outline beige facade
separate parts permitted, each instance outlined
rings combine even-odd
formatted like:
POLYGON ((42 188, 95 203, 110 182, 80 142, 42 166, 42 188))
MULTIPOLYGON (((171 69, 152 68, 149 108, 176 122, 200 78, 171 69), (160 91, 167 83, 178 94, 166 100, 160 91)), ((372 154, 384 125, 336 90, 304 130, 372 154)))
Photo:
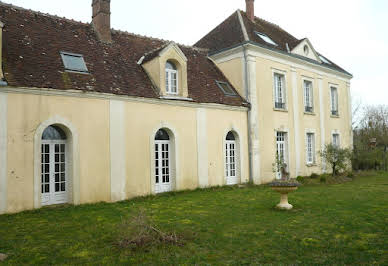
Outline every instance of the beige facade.
POLYGON ((174 143, 172 154, 174 167, 173 182, 173 190, 196 189, 200 184, 198 172, 202 171, 202 187, 221 185, 226 185, 225 175, 224 146, 226 134, 230 131, 234 132, 238 139, 238 175, 241 183, 247 182, 249 178, 247 140, 247 117, 245 108, 206 104, 198 104, 164 100, 142 100, 126 97, 109 97, 93 94, 86 96, 79 93, 63 93, 51 90, 4 88, 1 98, 2 107, 6 106, 6 117, 2 117, 2 124, 6 129, 2 137, 1 154, 2 172, 2 197, 5 201, 2 212, 13 212, 40 207, 40 145, 43 128, 54 124, 64 129, 69 141, 68 177, 71 184, 69 192, 69 202, 75 204, 105 201, 116 201, 154 193, 154 138, 157 131, 162 128, 170 132, 174 143), (200 149, 203 156, 197 156, 200 149))
MULTIPOLYGON (((351 77, 340 72, 305 61, 287 54, 271 51, 251 44, 247 44, 243 46, 213 55, 212 58, 220 69, 227 75, 231 82, 243 96, 244 89, 241 77, 245 77, 248 84, 248 90, 255 90, 256 100, 250 102, 253 107, 250 115, 258 120, 258 139, 259 147, 256 160, 261 163, 250 166, 253 168, 259 168, 258 176, 253 178, 255 183, 267 183, 275 178, 272 165, 275 161, 276 147, 276 132, 285 132, 287 136, 287 157, 289 172, 292 177, 314 173, 321 173, 325 171, 325 164, 321 160, 318 151, 323 149, 324 145, 332 141, 332 133, 340 134, 340 143, 342 147, 351 147, 352 141, 350 98, 350 81, 351 77), (285 110, 274 108, 274 76, 275 72, 285 76, 285 110), (304 92, 303 84, 304 80, 311 81, 313 90, 313 113, 307 113, 304 109, 304 92), (313 133, 315 138, 314 145, 314 163, 307 163, 306 154, 306 133, 313 133), (338 91, 338 116, 331 115, 330 105, 331 101, 330 89, 333 85, 338 91), (253 66, 249 67, 250 60, 256 62, 253 66)), ((255 160, 255 153, 251 153, 251 160, 255 160)))

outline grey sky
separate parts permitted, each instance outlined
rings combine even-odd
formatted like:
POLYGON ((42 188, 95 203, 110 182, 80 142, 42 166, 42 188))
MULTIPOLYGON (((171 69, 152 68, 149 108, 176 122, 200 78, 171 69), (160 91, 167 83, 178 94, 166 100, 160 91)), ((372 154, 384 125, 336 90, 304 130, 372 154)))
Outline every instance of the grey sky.
MULTIPOLYGON (((255 0, 256 16, 277 24, 297 38, 309 38, 316 50, 335 62, 354 75, 352 82, 352 94, 357 98, 361 99, 364 104, 388 104, 388 82, 384 79, 388 77, 388 0, 336 0, 314 1, 309 0, 277 1, 255 0)), ((229 16, 237 9, 245 10, 245 0, 148 0, 144 1, 124 0, 111 0, 113 28, 138 34, 170 40, 185 44, 193 44, 229 16)), ((89 23, 91 19, 91 0, 68 0, 64 1, 42 0, 3 0, 3 2, 10 3, 18 6, 65 17, 89 23)))

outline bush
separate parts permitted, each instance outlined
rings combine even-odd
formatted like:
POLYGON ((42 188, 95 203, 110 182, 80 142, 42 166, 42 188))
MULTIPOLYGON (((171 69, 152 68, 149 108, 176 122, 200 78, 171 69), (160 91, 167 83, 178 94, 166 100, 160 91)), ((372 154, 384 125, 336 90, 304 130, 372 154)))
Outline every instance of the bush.
POLYGON ((315 179, 319 177, 319 175, 315 173, 312 173, 310 176, 310 178, 315 179))
POLYGON ((322 175, 320 178, 320 182, 322 183, 326 183, 327 180, 325 175, 322 175))
POLYGON ((350 149, 346 148, 341 148, 332 144, 327 144, 322 151, 319 152, 322 158, 327 164, 331 166, 332 170, 332 175, 335 176, 339 173, 344 171, 348 168, 348 163, 352 157, 352 153, 350 149))
POLYGON ((296 180, 301 183, 304 183, 305 179, 303 176, 297 176, 296 180))
POLYGON ((354 178, 354 174, 351 170, 350 172, 347 172, 346 175, 348 178, 354 178))

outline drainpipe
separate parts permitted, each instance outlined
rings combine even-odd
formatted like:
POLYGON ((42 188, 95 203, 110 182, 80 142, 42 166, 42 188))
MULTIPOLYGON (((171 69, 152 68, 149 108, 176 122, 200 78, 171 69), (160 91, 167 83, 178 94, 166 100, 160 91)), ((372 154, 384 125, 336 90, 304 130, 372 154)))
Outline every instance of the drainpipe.
MULTIPOLYGON (((251 150, 252 152, 251 145, 252 147, 251 137, 250 122, 249 124, 250 118, 251 106, 247 113, 248 129, 247 134, 248 132, 248 147, 249 153, 248 151, 249 167, 249 182, 253 183, 254 182, 252 172, 253 174, 252 155, 251 150)), ((249 95, 249 83, 248 70, 247 55, 246 48, 245 44, 243 44, 244 64, 244 69, 245 89, 245 97, 248 102, 250 102, 249 95)))

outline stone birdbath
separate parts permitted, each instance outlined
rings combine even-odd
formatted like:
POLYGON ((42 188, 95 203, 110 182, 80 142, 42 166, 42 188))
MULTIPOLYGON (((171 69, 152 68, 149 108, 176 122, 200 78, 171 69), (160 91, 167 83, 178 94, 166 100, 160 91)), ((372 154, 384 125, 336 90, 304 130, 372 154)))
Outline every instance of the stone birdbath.
POLYGON ((289 174, 286 169, 287 169, 287 165, 282 158, 280 158, 276 154, 275 162, 273 165, 273 172, 275 173, 279 173, 281 178, 269 183, 269 185, 272 189, 273 190, 281 194, 280 199, 280 203, 275 206, 279 209, 285 210, 289 210, 293 208, 293 207, 288 201, 288 193, 290 193, 296 190, 297 190, 300 185, 300 183, 294 179, 289 179, 289 174))
POLYGON ((297 181, 289 180, 280 180, 272 182, 269 185, 272 189, 273 190, 281 194, 280 199, 280 203, 275 206, 279 209, 285 210, 289 210, 293 208, 293 207, 288 201, 288 193, 290 193, 296 190, 297 190, 300 185, 297 181))

